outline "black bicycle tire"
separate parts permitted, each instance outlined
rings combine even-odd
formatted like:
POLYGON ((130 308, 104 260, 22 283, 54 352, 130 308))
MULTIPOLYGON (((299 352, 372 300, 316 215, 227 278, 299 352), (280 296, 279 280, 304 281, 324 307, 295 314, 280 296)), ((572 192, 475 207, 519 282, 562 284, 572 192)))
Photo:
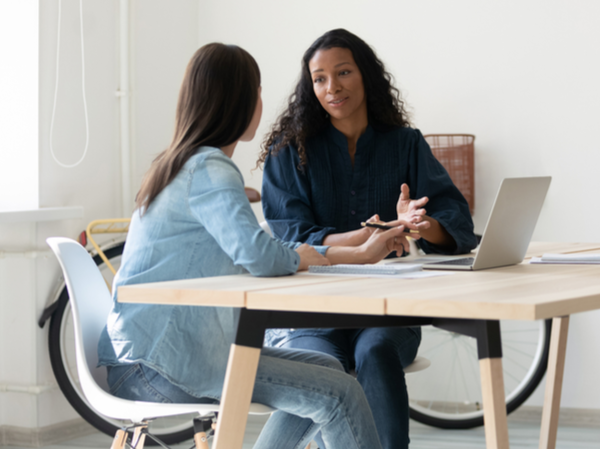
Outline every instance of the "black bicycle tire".
MULTIPOLYGON (((547 368, 550 343, 550 339, 552 323, 552 319, 547 319, 545 322, 546 331, 542 356, 529 383, 507 404, 507 414, 512 413, 528 399, 535 390, 543 378, 547 368)), ((446 419, 437 417, 433 417, 415 410, 411 406, 410 411, 410 418, 424 424, 444 429, 468 429, 483 426, 484 422, 483 417, 483 410, 480 417, 465 419, 446 419)))
MULTIPOLYGON (((66 285, 62 290, 57 301, 58 305, 51 317, 49 329, 49 352, 52 369, 59 387, 70 404, 83 419, 100 431, 110 436, 114 436, 118 428, 87 405, 76 388, 71 383, 61 351, 61 326, 69 300, 66 285)), ((156 433, 156 437, 168 445, 176 444, 193 438, 193 425, 190 428, 173 433, 165 434, 156 433)), ((109 260, 123 254, 124 243, 119 243, 103 251, 109 260)), ((97 254, 93 260, 98 266, 104 262, 97 254)), ((146 442, 149 446, 155 444, 149 435, 146 442)))

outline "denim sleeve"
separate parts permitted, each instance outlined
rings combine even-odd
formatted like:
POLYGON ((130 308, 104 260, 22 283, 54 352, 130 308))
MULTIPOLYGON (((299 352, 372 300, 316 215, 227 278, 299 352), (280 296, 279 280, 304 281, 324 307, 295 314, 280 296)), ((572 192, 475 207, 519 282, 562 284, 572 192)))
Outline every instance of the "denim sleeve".
MULTIPOLYGON (((289 248, 295 249, 302 245, 300 242, 288 242, 275 238, 275 241, 279 242, 282 245, 289 248)), ((326 255, 326 251, 331 246, 315 245, 311 245, 315 250, 324 256, 326 255)))
POLYGON ((262 195, 263 213, 274 235, 279 238, 286 241, 303 242, 313 245, 321 245, 326 235, 337 232, 335 228, 317 225, 312 209, 310 191, 310 184, 307 172, 303 172, 298 169, 300 162, 297 152, 291 146, 284 147, 275 155, 269 155, 265 161, 263 178, 262 195))
POLYGON ((260 226, 245 195, 243 177, 233 162, 224 154, 215 152, 208 155, 195 165, 190 181, 188 198, 191 213, 205 228, 236 265, 241 265, 254 276, 277 276, 295 273, 300 262, 300 257, 293 249, 297 244, 283 245, 269 236, 260 226))
POLYGON ((478 245, 473 231, 474 227, 469 209, 468 202, 453 183, 447 171, 434 156, 429 146, 419 131, 415 129, 416 139, 414 147, 414 151, 411 157, 412 165, 409 185, 411 189, 411 198, 419 198, 426 196, 430 199, 425 207, 427 214, 437 220, 452 237, 455 241, 456 245, 452 248, 438 246, 422 239, 418 241, 420 247, 427 253, 463 254, 469 252, 478 245))

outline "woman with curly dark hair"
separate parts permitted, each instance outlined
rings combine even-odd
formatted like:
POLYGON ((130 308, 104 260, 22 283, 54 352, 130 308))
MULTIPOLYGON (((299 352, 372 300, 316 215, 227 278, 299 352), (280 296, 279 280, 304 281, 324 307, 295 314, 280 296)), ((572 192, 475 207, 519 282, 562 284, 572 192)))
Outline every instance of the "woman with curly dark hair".
MULTIPOLYGON (((372 229, 360 226, 363 221, 400 221, 420 236, 420 247, 427 252, 455 254, 468 252, 477 245, 467 202, 452 182, 447 172, 435 158, 420 132, 412 128, 400 93, 392 84, 392 78, 371 47, 358 37, 342 28, 328 32, 316 40, 304 54, 300 78, 285 110, 265 139, 259 163, 264 163, 263 192, 262 197, 264 214, 274 235, 282 240, 305 242, 314 245, 358 245, 369 237, 372 229)), ((270 330, 266 342, 272 346, 318 350, 336 356, 348 371, 354 369, 370 403, 383 448, 408 448, 408 399, 403 368, 410 364, 416 356, 421 337, 420 327, 341 330, 325 329, 295 330, 270 330)))

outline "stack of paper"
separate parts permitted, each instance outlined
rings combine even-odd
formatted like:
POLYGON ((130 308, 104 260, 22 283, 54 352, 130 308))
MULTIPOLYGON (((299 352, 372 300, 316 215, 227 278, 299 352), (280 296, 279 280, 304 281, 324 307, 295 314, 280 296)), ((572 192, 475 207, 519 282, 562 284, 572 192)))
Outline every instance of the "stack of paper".
POLYGON ((600 264, 600 254, 574 253, 572 254, 545 254, 541 257, 535 257, 531 259, 530 263, 535 264, 600 264))

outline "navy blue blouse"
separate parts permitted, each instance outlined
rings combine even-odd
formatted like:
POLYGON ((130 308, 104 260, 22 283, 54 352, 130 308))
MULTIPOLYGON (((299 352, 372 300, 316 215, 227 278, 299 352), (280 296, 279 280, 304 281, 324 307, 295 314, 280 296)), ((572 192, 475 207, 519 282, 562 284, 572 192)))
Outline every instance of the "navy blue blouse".
POLYGON ((397 219, 396 207, 402 184, 407 182, 412 199, 428 196, 429 201, 425 207, 428 215, 436 219, 456 241, 455 248, 443 248, 420 239, 419 244, 427 253, 467 253, 477 245, 468 203, 452 182, 446 170, 435 158, 419 130, 408 128, 398 128, 385 131, 369 126, 358 140, 353 167, 349 155, 346 137, 330 124, 322 133, 306 141, 308 164, 301 171, 299 156, 296 147, 286 146, 275 155, 270 155, 265 161, 262 192, 262 204, 265 217, 275 236, 285 241, 305 242, 314 245, 321 245, 326 235, 360 229, 360 223, 378 213, 383 222, 397 219))

